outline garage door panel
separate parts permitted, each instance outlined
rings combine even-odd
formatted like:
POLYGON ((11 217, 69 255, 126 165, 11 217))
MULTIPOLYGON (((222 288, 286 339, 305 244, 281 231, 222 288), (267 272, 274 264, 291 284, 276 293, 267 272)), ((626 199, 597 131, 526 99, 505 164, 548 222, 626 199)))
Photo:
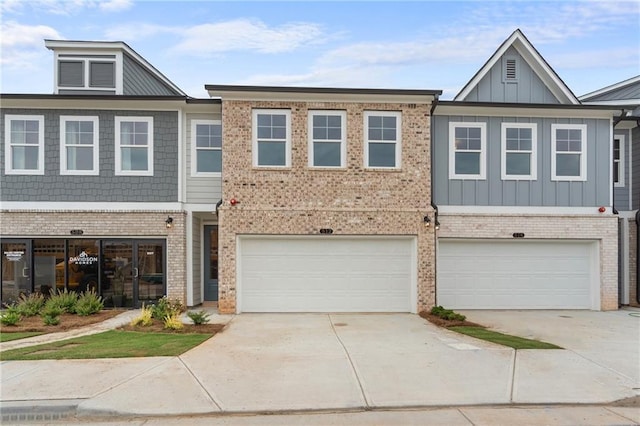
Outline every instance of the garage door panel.
POLYGON ((535 309, 566 308, 587 309, 592 306, 591 285, 593 281, 593 251, 596 243, 587 241, 533 241, 441 240, 439 245, 438 262, 437 303, 453 309, 535 309))
POLYGON ((239 274, 240 310, 248 312, 411 312, 411 295, 414 278, 412 270, 415 264, 414 238, 362 237, 341 238, 337 237, 318 238, 314 237, 279 237, 273 238, 241 237, 239 241, 240 263, 239 274))

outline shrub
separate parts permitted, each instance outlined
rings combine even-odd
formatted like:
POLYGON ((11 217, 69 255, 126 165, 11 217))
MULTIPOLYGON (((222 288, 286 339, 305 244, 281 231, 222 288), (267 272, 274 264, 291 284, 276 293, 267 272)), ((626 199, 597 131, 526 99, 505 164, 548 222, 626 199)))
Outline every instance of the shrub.
POLYGON ((153 317, 152 316, 152 307, 145 307, 143 304, 142 310, 140 315, 131 321, 130 325, 135 326, 141 325, 142 326, 148 326, 152 324, 153 317))
POLYGON ((104 302, 101 296, 98 296, 94 290, 88 290, 81 293, 77 301, 75 309, 76 313, 81 316, 87 316, 95 314, 101 311, 104 307, 104 302))
POLYGON ((58 289, 52 289, 50 293, 50 297, 45 304, 45 308, 50 307, 56 307, 61 309, 63 313, 75 313, 77 301, 78 301, 78 294, 74 291, 68 291, 66 288, 62 291, 58 289))
POLYGON ((45 303, 45 299, 43 295, 39 293, 32 293, 28 295, 21 294, 17 305, 17 309, 19 313, 23 316, 29 317, 34 316, 39 314, 43 307, 45 303))
POLYGON ((43 315, 43 323, 48 326, 55 326, 59 324, 60 323, 60 319, 59 316, 45 315, 43 315))
POLYGON ((166 316, 163 320, 165 329, 176 330, 182 329, 183 328, 183 324, 180 317, 180 313, 178 312, 174 312, 166 316))
POLYGON ((174 313, 182 313, 185 309, 179 300, 175 300, 171 301, 165 296, 160 298, 156 304, 152 305, 152 314, 153 318, 160 320, 164 320, 164 318, 173 314, 174 313))
POLYGON ((22 317, 18 311, 15 307, 15 305, 13 305, 9 307, 8 306, 7 310, 0 315, 0 324, 8 326, 14 326, 19 322, 22 317))
POLYGON ((467 317, 452 310, 443 308, 442 306, 434 306, 431 310, 431 314, 439 317, 446 320, 457 321, 465 321, 467 317))
POLYGON ((192 311, 188 312, 187 315, 193 322, 196 325, 200 325, 208 323, 210 319, 209 320, 210 315, 205 310, 201 310, 197 312, 192 311))

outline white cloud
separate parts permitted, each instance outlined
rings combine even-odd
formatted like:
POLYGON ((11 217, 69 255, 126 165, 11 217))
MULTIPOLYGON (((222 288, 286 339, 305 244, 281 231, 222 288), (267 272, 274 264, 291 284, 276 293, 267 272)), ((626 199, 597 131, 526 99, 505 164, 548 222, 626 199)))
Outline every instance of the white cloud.
POLYGON ((171 27, 141 22, 137 23, 132 23, 114 26, 105 31, 105 36, 109 39, 116 39, 130 42, 163 34, 181 34, 184 30, 178 27, 171 27))
POLYGON ((554 67, 568 69, 590 68, 609 67, 613 66, 618 68, 629 67, 635 67, 640 70, 640 53, 637 47, 622 47, 614 48, 598 50, 588 50, 566 53, 549 55, 549 61, 554 67))
POLYGON ((14 68, 29 68, 34 67, 35 60, 48 54, 48 52, 44 47, 43 39, 61 39, 62 37, 56 30, 50 27, 42 25, 31 26, 27 25, 23 25, 13 21, 9 21, 0 25, 0 31, 3 35, 0 39, 1 52, 0 61, 3 67, 14 68))
POLYGON ((118 12, 122 11, 127 10, 133 6, 133 0, 106 0, 99 2, 98 6, 101 11, 108 12, 118 12))
POLYGON ((0 4, 0 11, 4 14, 12 13, 15 14, 22 14, 31 9, 55 15, 77 15, 85 9, 98 9, 104 12, 118 12, 126 10, 133 6, 133 0, 32 0, 28 1, 22 0, 3 0, 0 4))

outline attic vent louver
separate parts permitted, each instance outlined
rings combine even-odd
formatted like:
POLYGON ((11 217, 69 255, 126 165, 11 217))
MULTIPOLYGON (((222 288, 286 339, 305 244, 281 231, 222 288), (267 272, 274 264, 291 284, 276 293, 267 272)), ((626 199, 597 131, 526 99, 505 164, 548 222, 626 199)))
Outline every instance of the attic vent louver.
POLYGON ((506 83, 517 82, 518 79, 517 60, 515 57, 505 57, 503 63, 503 81, 506 83))

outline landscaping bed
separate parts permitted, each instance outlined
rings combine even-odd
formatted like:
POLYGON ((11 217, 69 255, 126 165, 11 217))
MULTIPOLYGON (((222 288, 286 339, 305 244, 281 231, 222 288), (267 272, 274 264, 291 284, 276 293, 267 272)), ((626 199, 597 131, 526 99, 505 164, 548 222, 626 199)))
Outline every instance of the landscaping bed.
POLYGON ((38 315, 28 317, 24 317, 15 325, 4 325, 0 327, 0 333, 34 332, 47 333, 66 331, 105 321, 118 315, 125 311, 121 310, 103 310, 95 314, 86 316, 81 316, 74 314, 65 313, 60 315, 60 323, 57 325, 44 325, 42 317, 38 315))

